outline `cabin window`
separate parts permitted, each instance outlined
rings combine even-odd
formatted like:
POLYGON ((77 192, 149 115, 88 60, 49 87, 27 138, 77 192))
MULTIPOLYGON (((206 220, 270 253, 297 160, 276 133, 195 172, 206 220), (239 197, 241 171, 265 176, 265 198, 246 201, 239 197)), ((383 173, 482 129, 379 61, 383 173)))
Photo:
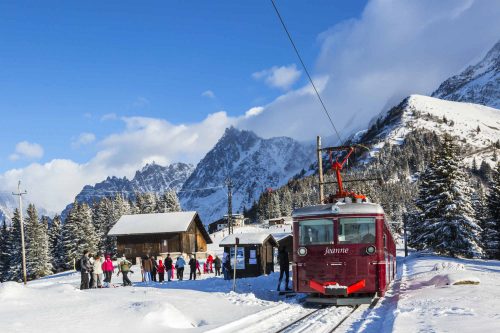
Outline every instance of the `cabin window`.
POLYGON ((326 219, 319 219, 315 220, 308 220, 299 222, 299 233, 300 245, 310 245, 329 244, 333 244, 333 221, 326 219))
POLYGON ((339 221, 338 240, 340 244, 354 244, 358 243, 365 244, 370 244, 375 242, 375 218, 340 218, 339 221))

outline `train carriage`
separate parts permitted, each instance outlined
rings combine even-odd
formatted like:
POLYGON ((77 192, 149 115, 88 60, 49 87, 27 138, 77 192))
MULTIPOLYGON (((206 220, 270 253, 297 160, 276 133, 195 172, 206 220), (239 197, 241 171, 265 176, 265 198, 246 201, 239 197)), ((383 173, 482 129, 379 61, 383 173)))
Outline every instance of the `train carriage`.
POLYGON ((352 146, 345 146, 321 148, 321 141, 318 136, 318 146, 319 186, 320 204, 297 209, 293 213, 294 252, 293 257, 293 282, 295 292, 311 294, 308 301, 343 305, 370 303, 374 295, 383 296, 388 286, 395 276, 396 268, 396 253, 395 242, 388 222, 381 206, 375 203, 370 203, 365 196, 345 189, 340 171, 356 148, 352 146), (336 176, 337 192, 325 199, 323 195, 323 185, 331 182, 323 182, 322 154, 325 150, 329 152, 331 167, 336 176), (347 152, 341 162, 333 159, 333 152, 347 152))
POLYGON ((312 206, 295 210, 293 214, 294 251, 293 256, 293 274, 294 288, 296 292, 312 294, 309 300, 320 302, 342 304, 369 303, 375 294, 383 296, 389 284, 395 276, 395 244, 381 205, 365 202, 352 202, 348 198, 341 202, 312 206))

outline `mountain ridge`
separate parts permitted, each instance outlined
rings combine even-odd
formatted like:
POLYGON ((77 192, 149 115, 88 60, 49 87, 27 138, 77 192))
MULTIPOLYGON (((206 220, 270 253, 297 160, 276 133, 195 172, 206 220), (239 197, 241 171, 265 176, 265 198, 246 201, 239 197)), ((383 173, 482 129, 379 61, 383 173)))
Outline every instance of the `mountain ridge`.
POLYGON ((487 53, 481 61, 474 65, 468 67, 462 72, 447 79, 430 95, 437 98, 460 102, 468 102, 485 105, 496 108, 500 108, 500 41, 498 41, 487 53))

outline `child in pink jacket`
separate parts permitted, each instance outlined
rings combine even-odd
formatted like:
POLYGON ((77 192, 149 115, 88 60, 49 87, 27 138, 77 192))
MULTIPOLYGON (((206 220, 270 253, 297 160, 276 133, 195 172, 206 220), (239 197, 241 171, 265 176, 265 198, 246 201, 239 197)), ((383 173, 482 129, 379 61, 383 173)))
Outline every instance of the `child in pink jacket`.
POLYGON ((109 285, 111 282, 111 278, 114 271, 114 268, 110 255, 106 255, 105 260, 102 264, 102 268, 104 275, 104 282, 106 286, 110 286, 109 285))

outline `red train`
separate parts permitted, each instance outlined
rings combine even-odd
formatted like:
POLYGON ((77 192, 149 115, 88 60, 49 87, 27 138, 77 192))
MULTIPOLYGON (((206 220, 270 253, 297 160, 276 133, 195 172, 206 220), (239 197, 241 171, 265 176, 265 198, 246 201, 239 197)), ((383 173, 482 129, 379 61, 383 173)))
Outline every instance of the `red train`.
MULTIPOLYGON (((389 225, 381 205, 367 202, 366 196, 344 190, 340 173, 343 165, 353 151, 354 147, 335 147, 324 149, 335 150, 348 150, 347 155, 342 163, 332 161, 332 167, 337 173, 338 192, 329 199, 330 203, 296 209, 293 213, 294 252, 293 257, 293 282, 295 291, 301 293, 309 293, 308 301, 344 305, 370 303, 374 295, 383 296, 389 284, 394 278, 396 270, 396 251, 394 239, 389 225)), ((323 175, 320 167, 320 196, 322 196, 323 175)), ((318 153, 322 150, 318 138, 318 153)))

